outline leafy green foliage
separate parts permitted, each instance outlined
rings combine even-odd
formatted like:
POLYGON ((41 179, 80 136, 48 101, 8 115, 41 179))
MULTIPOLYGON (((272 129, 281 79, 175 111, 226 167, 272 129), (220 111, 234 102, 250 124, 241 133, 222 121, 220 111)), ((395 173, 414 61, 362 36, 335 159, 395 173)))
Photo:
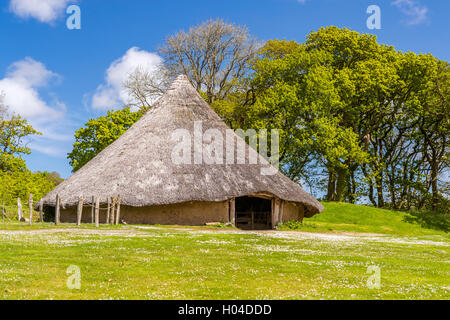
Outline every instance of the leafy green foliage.
POLYGON ((144 108, 136 112, 132 112, 129 107, 116 111, 108 111, 107 116, 102 116, 96 119, 91 119, 85 124, 86 125, 75 132, 75 141, 72 152, 68 153, 68 158, 72 167, 74 172, 78 170, 119 137, 137 121, 144 114, 147 109, 144 108))
POLYGON ((14 156, 14 155, 6 153, 0 153, 0 171, 5 173, 9 173, 22 172, 26 170, 26 164, 25 162, 22 158, 14 156))
POLYGON ((13 115, 9 118, 7 118, 5 113, 2 114, 2 110, 0 108, 0 154, 30 154, 31 150, 24 144, 23 139, 31 135, 40 135, 41 133, 37 131, 30 125, 28 123, 26 119, 24 119, 17 115, 13 115))
POLYGON ((348 170, 349 163, 363 163, 369 157, 359 144, 358 136, 352 129, 343 125, 342 112, 345 108, 345 102, 340 95, 335 74, 328 66, 332 64, 332 56, 326 52, 309 50, 306 46, 295 45, 286 41, 270 41, 261 49, 260 59, 255 61, 253 67, 255 72, 252 84, 258 91, 256 101, 250 110, 250 117, 253 121, 252 125, 259 128, 280 129, 282 144, 280 151, 280 158, 289 176, 295 180, 298 176, 305 179, 308 174, 304 168, 308 162, 319 161, 332 172, 348 170))
MULTIPOLYGON (((325 187, 327 200, 353 202, 366 196, 375 206, 407 209, 428 207, 427 195, 431 192, 433 200, 429 208, 438 211, 440 195, 447 187, 440 177, 449 168, 449 88, 450 81, 448 63, 429 55, 399 52, 392 47, 378 44, 375 36, 335 27, 327 27, 311 33, 303 45, 290 41, 271 40, 267 42, 252 65, 253 73, 248 81, 247 96, 251 96, 242 107, 245 111, 245 121, 240 122, 246 127, 280 129, 282 142, 280 152, 283 170, 293 180, 301 180, 325 187)), ((233 114, 233 110, 240 110, 235 106, 227 109, 227 114, 233 114)))
POLYGON ((23 202, 27 200, 30 193, 32 193, 35 201, 41 198, 53 189, 56 185, 55 181, 48 172, 43 172, 33 173, 28 170, 8 173, 0 172, 0 199, 7 204, 15 204, 17 198, 21 198, 23 202))
POLYGON ((277 228, 279 230, 301 230, 313 228, 317 228, 318 227, 314 224, 313 224, 302 222, 295 220, 291 220, 286 222, 285 222, 278 225, 277 228))
MULTIPOLYGON (((267 129, 270 137, 270 129, 279 129, 281 143, 279 152, 282 171, 293 180, 306 182, 312 188, 320 188, 326 192, 325 200, 346 202, 368 201, 375 206, 397 209, 411 209, 440 211, 449 195, 449 183, 445 176, 450 164, 449 149, 450 116, 449 104, 450 76, 448 64, 428 54, 403 53, 390 46, 378 44, 376 36, 330 26, 309 34, 305 43, 282 40, 269 40, 245 66, 246 72, 222 83, 227 89, 225 95, 212 96, 199 79, 197 90, 226 123, 233 129, 267 129)), ((77 132, 73 151, 68 155, 74 172, 115 140, 142 115, 124 109, 90 121, 77 132)), ((192 50, 199 52, 202 42, 192 43, 192 50)), ((180 67, 174 59, 171 63, 175 69, 180 67)))
POLYGON ((28 154, 32 151, 26 145, 24 140, 33 135, 40 135, 26 120, 15 114, 10 115, 6 107, 3 106, 0 98, 0 199, 1 203, 10 204, 15 204, 18 196, 23 200, 28 199, 30 193, 33 194, 34 199, 39 199, 55 187, 61 180, 56 178, 56 173, 51 174, 46 172, 32 173, 26 166, 25 161, 21 158, 21 154, 28 154))

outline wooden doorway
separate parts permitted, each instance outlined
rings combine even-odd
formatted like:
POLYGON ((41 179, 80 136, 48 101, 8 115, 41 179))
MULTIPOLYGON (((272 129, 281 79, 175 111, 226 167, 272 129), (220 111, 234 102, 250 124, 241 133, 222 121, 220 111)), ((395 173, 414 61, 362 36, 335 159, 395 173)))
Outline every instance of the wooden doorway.
POLYGON ((236 218, 235 222, 237 227, 241 229, 248 230, 263 230, 272 229, 272 202, 271 200, 255 197, 246 197, 240 197, 235 199, 235 210, 236 218))

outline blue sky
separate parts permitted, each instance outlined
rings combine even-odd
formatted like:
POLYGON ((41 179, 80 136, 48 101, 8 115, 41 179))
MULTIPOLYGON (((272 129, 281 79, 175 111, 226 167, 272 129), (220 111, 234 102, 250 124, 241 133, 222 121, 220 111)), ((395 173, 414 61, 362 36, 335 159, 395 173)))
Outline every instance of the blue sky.
POLYGON ((398 50, 432 54, 449 62, 450 43, 449 0, 289 0, 165 1, 131 0, 0 0, 0 7, 0 88, 10 109, 25 116, 43 135, 31 141, 32 154, 25 157, 29 168, 34 171, 40 170, 57 171, 66 178, 72 173, 66 155, 71 149, 74 131, 91 118, 104 114, 108 108, 118 108, 125 99, 120 88, 121 79, 137 64, 143 64, 150 68, 161 59, 156 53, 157 47, 163 43, 165 37, 175 32, 198 24, 210 18, 222 18, 226 21, 248 26, 251 33, 261 40, 276 38, 303 41, 308 33, 323 26, 334 25, 377 35, 379 42, 394 45, 398 50), (81 30, 69 30, 66 26, 66 8, 74 3, 81 8, 81 30), (381 10, 381 30, 369 30, 365 23, 369 16, 366 12, 369 5, 378 5, 381 10))

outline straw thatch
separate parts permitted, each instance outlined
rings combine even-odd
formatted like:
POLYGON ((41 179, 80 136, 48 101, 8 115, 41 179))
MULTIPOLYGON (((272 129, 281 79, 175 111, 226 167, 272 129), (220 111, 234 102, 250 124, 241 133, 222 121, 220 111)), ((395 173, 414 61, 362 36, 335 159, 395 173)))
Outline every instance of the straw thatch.
MULTIPOLYGON (((195 121, 203 121, 203 131, 213 128, 218 129, 224 136, 228 127, 198 94, 185 76, 179 76, 161 99, 137 122, 117 140, 101 152, 93 159, 43 198, 45 206, 55 206, 55 197, 59 194, 65 206, 76 206, 79 196, 89 199, 93 196, 100 197, 102 202, 106 202, 106 198, 120 194, 122 205, 138 207, 181 203, 195 201, 216 202, 247 195, 262 193, 273 195, 283 200, 301 204, 305 207, 305 217, 311 216, 324 210, 322 205, 298 185, 279 172, 274 175, 262 175, 260 169, 269 165, 265 159, 258 155, 258 164, 249 164, 247 153, 246 164, 219 164, 189 164, 177 165, 173 163, 171 156, 173 148, 178 142, 171 139, 174 130, 182 128, 193 131, 195 121)), ((241 138, 233 134, 237 140, 241 138)), ((250 152, 257 152, 250 148, 250 152)))

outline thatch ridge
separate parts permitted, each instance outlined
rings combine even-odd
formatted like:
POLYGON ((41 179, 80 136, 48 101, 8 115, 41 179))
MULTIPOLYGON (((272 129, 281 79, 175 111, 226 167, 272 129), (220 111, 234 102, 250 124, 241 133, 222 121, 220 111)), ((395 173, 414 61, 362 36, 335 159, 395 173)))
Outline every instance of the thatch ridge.
MULTIPOLYGON (((79 196, 83 196, 88 202, 92 196, 100 197, 101 203, 106 202, 106 198, 120 194, 122 204, 137 207, 181 203, 195 201, 215 202, 257 193, 269 193, 283 200, 305 205, 305 216, 311 216, 322 211, 324 207, 297 184, 279 172, 274 175, 261 175, 261 168, 269 165, 265 159, 257 154, 260 164, 249 164, 247 153, 246 164, 200 165, 196 164, 174 165, 170 157, 176 142, 171 140, 173 130, 183 128, 193 132, 194 121, 203 121, 203 131, 213 128, 219 130, 225 136, 226 125, 193 88, 185 76, 179 76, 160 100, 138 121, 120 137, 79 170, 49 193, 43 198, 45 206, 54 206, 56 195, 59 194, 65 206, 76 206, 79 196)), ((242 139, 236 135, 234 139, 242 139)), ((250 148, 250 152, 257 152, 250 148)))

